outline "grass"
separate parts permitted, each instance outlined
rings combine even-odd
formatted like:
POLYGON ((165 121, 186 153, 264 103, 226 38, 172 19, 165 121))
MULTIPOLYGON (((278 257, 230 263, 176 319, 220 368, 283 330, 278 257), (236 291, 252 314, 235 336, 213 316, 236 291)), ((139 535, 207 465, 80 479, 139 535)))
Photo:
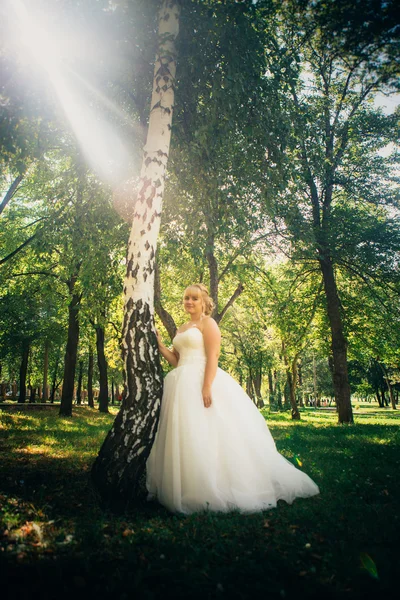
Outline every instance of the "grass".
POLYGON ((60 418, 52 411, 0 412, 0 501, 1 505, 0 540, 2 583, 7 578, 10 599, 61 599, 82 597, 109 598, 121 600, 165 598, 227 598, 231 599, 349 598, 396 598, 399 533, 399 418, 396 412, 364 405, 355 411, 356 426, 338 426, 334 411, 304 409, 301 422, 292 422, 288 414, 264 412, 280 452, 311 476, 320 485, 321 495, 310 499, 298 499, 290 506, 281 501, 276 509, 253 515, 201 513, 189 516, 173 516, 157 504, 143 502, 125 514, 118 515, 102 510, 89 481, 90 466, 115 415, 103 415, 87 407, 75 407, 73 418, 60 418))

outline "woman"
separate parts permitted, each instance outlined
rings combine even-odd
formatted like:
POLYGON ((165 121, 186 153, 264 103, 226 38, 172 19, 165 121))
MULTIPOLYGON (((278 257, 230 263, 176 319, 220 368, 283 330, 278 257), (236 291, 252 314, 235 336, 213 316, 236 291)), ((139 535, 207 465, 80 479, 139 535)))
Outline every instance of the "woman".
POLYGON ((203 284, 194 284, 184 291, 183 305, 190 318, 188 322, 181 326, 173 340, 173 350, 167 349, 157 333, 160 352, 175 369, 166 375, 158 432, 147 463, 147 487, 150 498, 154 497, 169 510, 187 514, 201 510, 254 512, 275 507, 280 498, 290 503, 297 497, 308 497, 320 493, 317 485, 306 475, 279 454, 263 417, 239 384, 229 375, 217 367, 221 336, 217 323, 210 316, 214 305, 203 284))

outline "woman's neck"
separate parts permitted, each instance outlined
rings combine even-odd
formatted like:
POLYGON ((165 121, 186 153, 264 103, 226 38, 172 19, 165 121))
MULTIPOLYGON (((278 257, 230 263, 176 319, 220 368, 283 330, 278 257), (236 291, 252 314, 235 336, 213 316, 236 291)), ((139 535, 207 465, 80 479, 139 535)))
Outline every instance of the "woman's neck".
POLYGON ((195 315, 191 315, 190 322, 197 322, 202 320, 203 319, 203 315, 201 314, 197 316, 195 315))

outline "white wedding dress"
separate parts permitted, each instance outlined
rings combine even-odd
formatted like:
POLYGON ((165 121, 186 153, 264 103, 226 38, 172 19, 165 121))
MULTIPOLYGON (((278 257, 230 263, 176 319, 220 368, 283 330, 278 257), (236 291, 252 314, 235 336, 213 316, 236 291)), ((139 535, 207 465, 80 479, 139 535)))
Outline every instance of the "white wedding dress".
POLYGON ((174 337, 173 344, 180 356, 178 366, 165 377, 160 419, 156 436, 147 464, 147 487, 150 499, 155 498, 170 511, 189 514, 201 510, 255 512, 275 507, 280 498, 290 503, 297 497, 309 497, 319 493, 318 486, 304 473, 278 453, 274 441, 263 417, 239 384, 229 374, 218 368, 212 387, 212 404, 208 409, 203 406, 202 389, 206 358, 202 333, 198 328, 192 327, 174 337))

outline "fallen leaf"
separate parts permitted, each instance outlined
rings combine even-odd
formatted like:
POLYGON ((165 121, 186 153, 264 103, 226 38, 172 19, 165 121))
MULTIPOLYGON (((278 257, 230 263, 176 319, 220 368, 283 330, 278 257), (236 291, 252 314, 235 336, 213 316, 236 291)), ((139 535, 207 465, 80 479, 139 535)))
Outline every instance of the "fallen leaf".
POLYGON ((134 534, 134 531, 128 528, 124 530, 122 534, 123 537, 127 537, 134 534))
POLYGON ((365 570, 369 573, 369 575, 375 579, 379 579, 377 568, 375 563, 371 557, 366 553, 360 553, 361 568, 365 570))

